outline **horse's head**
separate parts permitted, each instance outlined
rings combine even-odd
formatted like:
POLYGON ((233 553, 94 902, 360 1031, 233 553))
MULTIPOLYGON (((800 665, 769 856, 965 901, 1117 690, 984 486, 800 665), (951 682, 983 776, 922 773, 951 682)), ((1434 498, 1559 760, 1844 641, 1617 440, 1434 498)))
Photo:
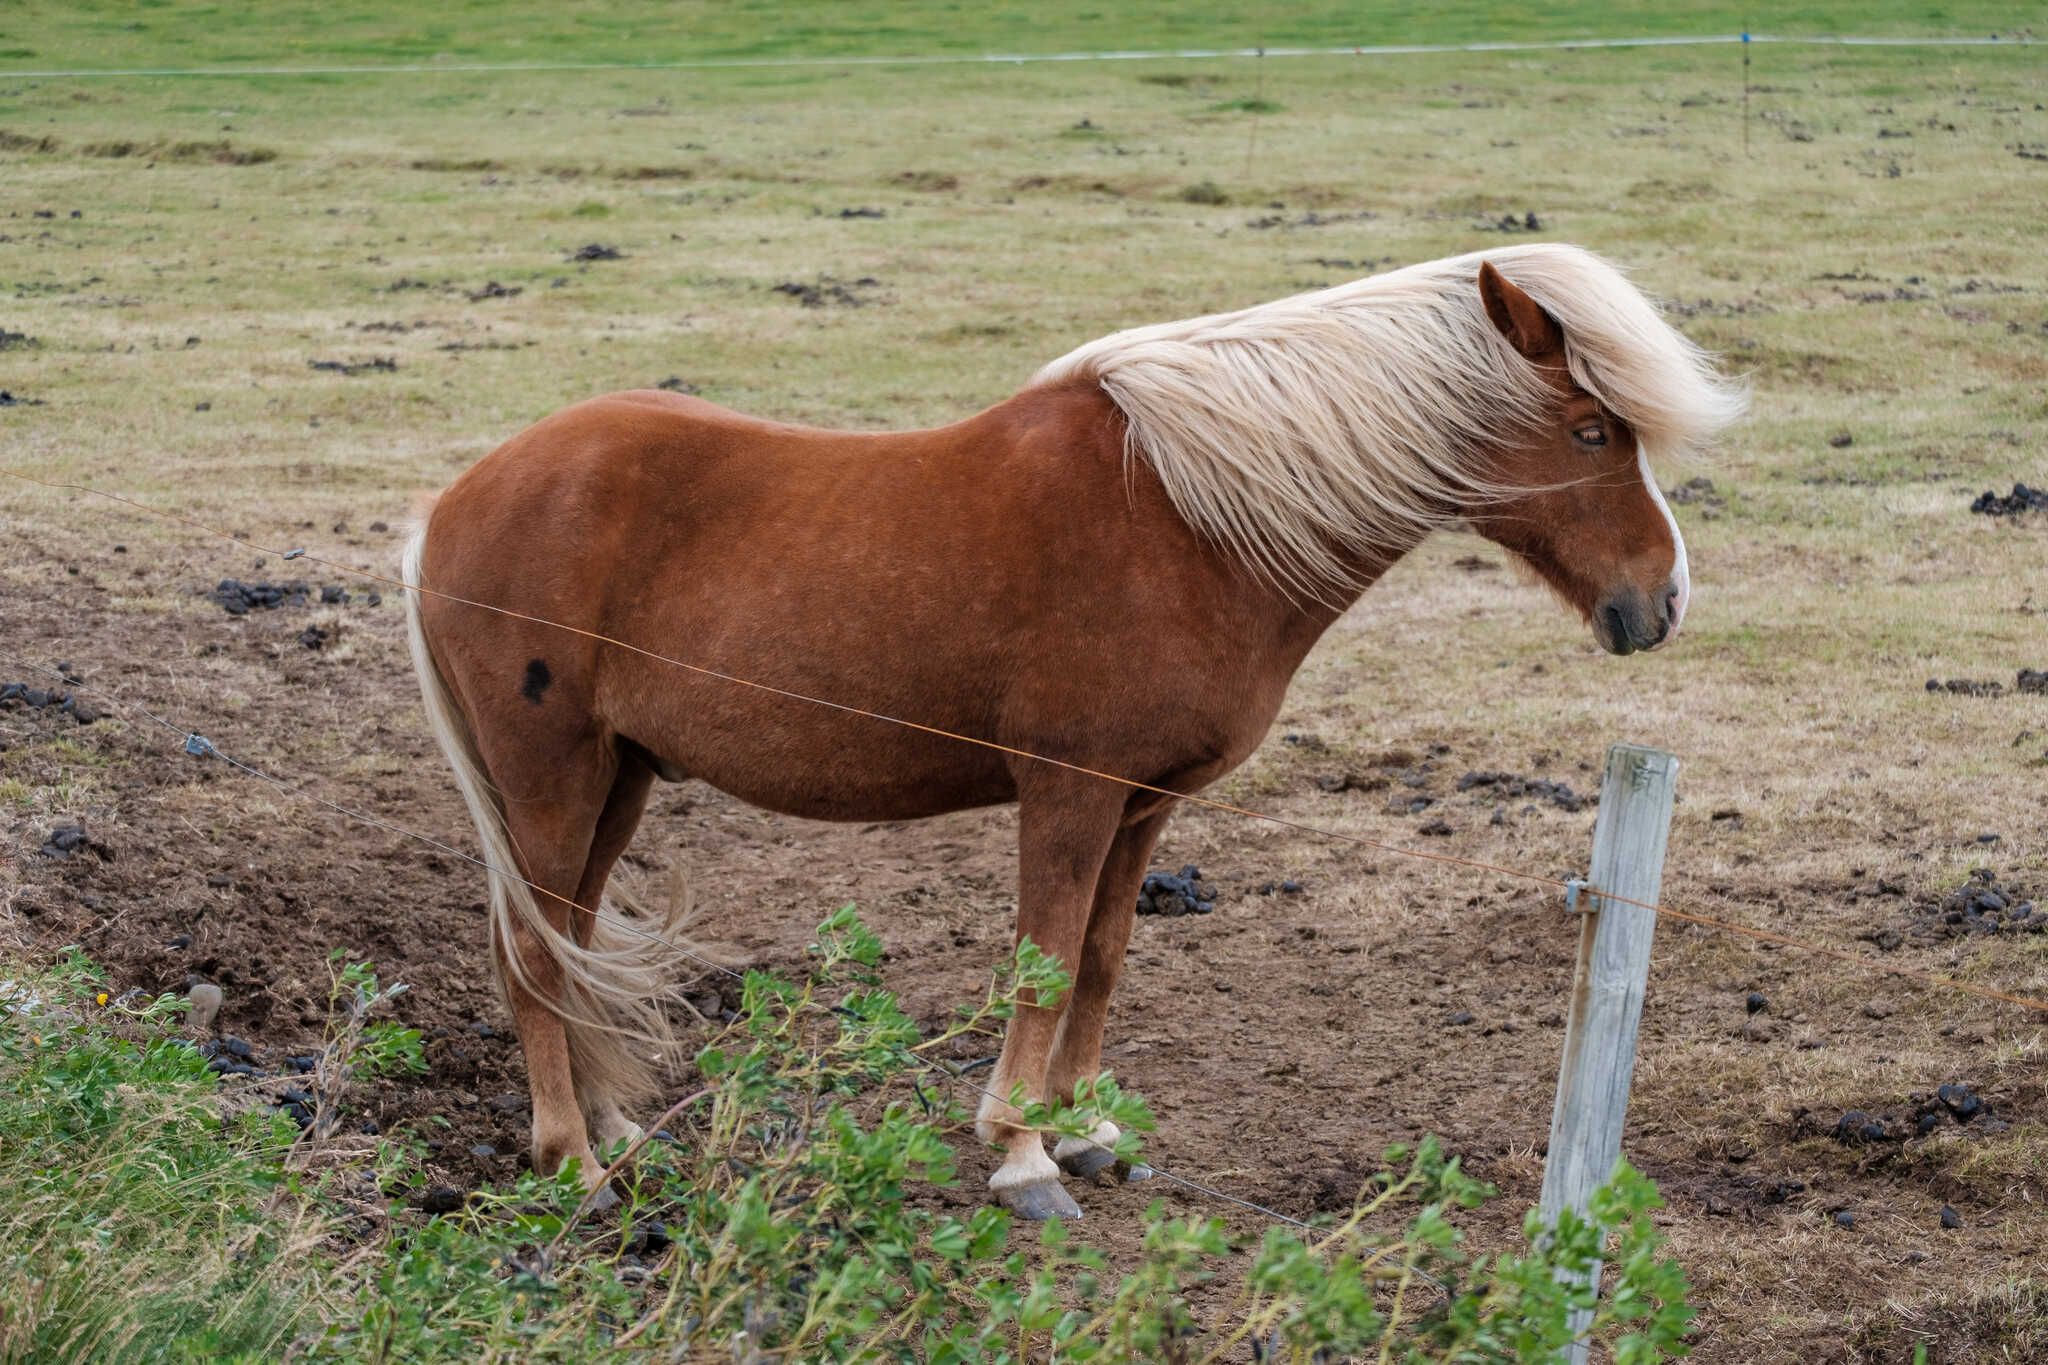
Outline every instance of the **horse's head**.
POLYGON ((1576 382, 1568 365, 1564 330, 1542 306, 1487 262, 1481 264, 1477 283, 1486 313, 1514 351, 1534 367, 1553 397, 1536 423, 1504 435, 1493 454, 1487 482, 1505 490, 1486 499, 1467 516, 1473 528, 1518 556, 1588 620, 1601 647, 1616 655, 1657 648, 1677 634, 1688 604, 1690 585, 1685 544, 1633 430, 1576 382))

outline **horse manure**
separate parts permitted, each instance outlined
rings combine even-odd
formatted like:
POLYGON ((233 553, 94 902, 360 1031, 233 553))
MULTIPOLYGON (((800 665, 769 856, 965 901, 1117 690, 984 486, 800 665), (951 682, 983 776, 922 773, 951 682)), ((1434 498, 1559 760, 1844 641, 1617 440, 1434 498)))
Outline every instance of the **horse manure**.
POLYGON ((1325 775, 1314 778, 1315 784, 1324 793, 1337 794, 1349 791, 1365 792, 1383 790, 1390 785, 1389 779, 1383 775, 1365 776, 1350 772, 1339 775, 1325 775))
POLYGON ((1561 810, 1575 813, 1584 809, 1587 800, 1563 783, 1496 771, 1470 771, 1457 779, 1456 790, 1461 791, 1483 789, 1503 798, 1541 800, 1561 810))
POLYGON ((1966 882, 1936 903, 1919 907, 1921 913, 1937 916, 1932 927, 1945 938, 1982 934, 2034 934, 2048 931, 2048 914, 2038 913, 2034 901, 2013 888, 2001 885, 1992 869, 1974 869, 1966 882))
POLYGON ((863 206, 842 208, 838 212, 837 217, 843 220, 862 219, 881 219, 886 216, 885 211, 879 208, 863 206))
POLYGON ((38 850, 41 856, 61 861, 70 859, 76 852, 91 852, 104 861, 112 861, 111 850, 91 839, 83 822, 55 826, 38 850))
POLYGON ((2032 487, 2024 483, 2016 482, 2009 494, 2001 496, 1992 490, 1986 490, 1973 501, 1970 507, 1971 513, 1998 517, 2016 517, 2028 512, 2048 510, 2048 489, 2032 487))
POLYGON ((1208 882, 1203 881, 1199 869, 1194 865, 1184 865, 1179 874, 1151 873, 1145 877, 1138 899, 1137 914, 1144 915, 1180 916, 1190 914, 1209 914, 1215 909, 1215 892, 1208 882))
POLYGON ((312 370, 339 373, 349 377, 372 372, 396 372, 399 366, 393 357, 373 357, 368 359, 353 361, 327 360, 311 360, 307 363, 312 370))
POLYGON ((1984 698, 1995 698, 2003 696, 2005 691, 2004 685, 1994 680, 1953 679, 1944 680, 1929 678, 1925 685, 1925 690, 1930 693, 1946 692, 1950 694, 1984 698))
POLYGON ((822 275, 812 284, 790 281, 771 286, 771 291, 795 298, 806 308, 833 306, 860 307, 872 301, 854 291, 879 287, 879 281, 873 277, 863 277, 850 283, 840 281, 830 275, 822 275))
POLYGON ((496 281, 489 281, 479 290, 466 292, 466 298, 472 302, 515 297, 523 293, 523 287, 503 285, 496 281))
POLYGON ((417 1206, 428 1215, 441 1215, 453 1213, 461 1208, 466 1200, 463 1193, 450 1186, 438 1185, 431 1187, 416 1199, 417 1206))
POLYGON ((572 252, 567 259, 574 262, 610 261, 623 259, 623 253, 617 248, 599 243, 589 243, 572 252))
MULTIPOLYGON (((266 581, 246 582, 230 578, 221 580, 207 595, 232 616, 243 616, 254 610, 264 610, 287 606, 298 607, 311 605, 316 600, 323 605, 350 605, 356 600, 354 595, 341 585, 314 586, 302 580, 274 583, 266 581)), ((362 598, 366 605, 375 606, 381 604, 381 594, 371 593, 362 598)), ((320 644, 308 643, 308 648, 318 648, 320 644)))
POLYGON ((1959 1124, 1966 1124, 1989 1111, 1989 1106, 1964 1083, 1952 1083, 1939 1086, 1936 1099, 1959 1124))

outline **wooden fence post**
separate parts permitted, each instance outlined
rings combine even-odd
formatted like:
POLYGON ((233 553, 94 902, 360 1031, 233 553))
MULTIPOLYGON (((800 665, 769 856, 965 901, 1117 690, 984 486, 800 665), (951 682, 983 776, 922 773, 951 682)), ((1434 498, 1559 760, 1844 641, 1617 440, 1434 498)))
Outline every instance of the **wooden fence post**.
MULTIPOLYGON (((1610 1177, 1618 1161, 1656 915, 1648 908, 1607 902, 1601 893, 1653 904, 1658 901, 1673 804, 1678 759, 1661 750, 1619 743, 1609 750, 1596 822, 1589 886, 1579 899, 1582 927, 1541 1196, 1541 1214, 1552 1222, 1565 1207, 1584 1213, 1590 1194, 1610 1177)), ((1585 1365, 1588 1347, 1582 1339, 1570 1348, 1570 1365, 1585 1365)), ((1590 1312, 1574 1316, 1574 1329, 1582 1334, 1590 1324, 1590 1312)), ((1590 1272, 1597 1286, 1599 1266, 1590 1272)))

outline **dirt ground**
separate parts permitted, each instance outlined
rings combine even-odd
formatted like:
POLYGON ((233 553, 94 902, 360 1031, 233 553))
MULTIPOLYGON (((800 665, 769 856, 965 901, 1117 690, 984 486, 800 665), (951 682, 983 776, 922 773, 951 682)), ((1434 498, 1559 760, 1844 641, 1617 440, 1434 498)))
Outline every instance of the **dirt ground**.
MULTIPOLYGON (((110 699, 136 698, 248 764, 289 775, 315 767, 301 723, 313 713, 328 736, 317 795, 462 845, 464 816, 416 711, 395 602, 328 604, 283 605, 231 616, 209 590, 237 552, 198 541, 186 553, 132 565, 113 517, 90 534, 8 531, 6 551, 34 589, 10 601, 10 648, 52 658, 157 659, 125 674, 88 670, 73 691, 94 719, 13 703, 0 712, 6 747, 104 764, 104 791, 73 850, 25 858, 11 907, 39 954, 79 943, 125 987, 174 992, 202 979, 224 988, 220 1033, 246 1040, 264 1072, 317 1044, 333 948, 414 986, 400 1014, 428 1034, 431 1071, 414 1082, 385 1082, 358 1118, 433 1135, 437 1177, 460 1188, 504 1180, 526 1162, 524 1068, 484 973, 482 884, 474 866, 185 752, 180 738, 110 699), (172 667, 152 646, 166 626, 109 609, 109 591, 140 575, 185 598, 171 621, 188 653, 172 667)), ((1195 862, 1217 893, 1214 914, 1140 918, 1104 1061, 1159 1113, 1150 1155, 1165 1168, 1298 1218, 1348 1207, 1387 1143, 1435 1133, 1502 1194, 1466 1224, 1476 1247, 1508 1245, 1539 1188, 1574 930, 1549 888, 1357 849, 1199 809, 1179 815, 1155 860, 1164 871, 1195 862)), ((1916 1281, 1995 1280, 2041 1255, 2044 1223, 2030 1191, 1970 1178, 1995 1147, 2042 1130, 2048 1099, 2032 1044, 2013 1047, 2010 1012, 1666 923, 1646 1011, 1627 1153, 1664 1188, 1667 1226, 1701 1290, 1701 1360, 1892 1360, 1930 1334, 1952 1360, 2041 1358, 1978 1349, 1969 1304, 1945 1305, 1963 1326, 1896 1311, 1916 1281), (1780 1326, 1748 1317, 1747 1247, 1789 1241, 1831 1267, 1812 1311, 1780 1326), (1901 1003, 1941 1013, 1937 1045, 1889 1043, 1901 1003), (1852 1104, 1803 1060, 1838 1056, 1862 1062, 1852 1104), (1962 1124, 1931 1097, 1940 1085, 1969 1086, 1986 1109, 1962 1124), (1852 1107, 1876 1124, 1882 1135, 1849 1146, 1835 1130, 1852 1107), (1842 1008, 1800 1008, 1817 977, 1840 979, 1842 1008), (1767 1082, 1733 1095, 1722 1061, 1767 1082)), ((694 785, 660 790, 632 860, 655 887, 680 863, 699 898, 698 938, 733 963, 798 973, 816 920, 857 901, 888 943, 887 976, 915 1016, 933 1025, 982 990, 1011 933, 1013 813, 998 809, 909 824, 834 827, 776 818, 694 785)), ((1340 670, 1315 669, 1231 795, 1290 818, 1356 827, 1361 815, 1390 841, 1455 849, 1547 873, 1571 870, 1590 841, 1598 753, 1505 752, 1470 725, 1442 724, 1413 746, 1372 746, 1330 724, 1348 711, 1340 670)), ((1958 931, 1882 877, 1789 888, 1761 861, 1713 885, 1721 907, 1832 902, 1867 931, 1872 959, 1946 970, 1958 931)), ((1089 1239, 1113 1253, 1134 1248, 1138 1213, 1154 1197, 1257 1236, 1262 1219, 1159 1183, 1082 1192, 1089 1239)), ((1672 861, 1682 904, 1692 840, 1739 837, 1740 811, 1689 812, 1672 861)), ((962 1186, 927 1197, 963 1207, 978 1201, 990 1156, 961 1134, 962 1186)), ((339 535, 373 566, 396 545, 389 530, 339 535)), ((1365 606, 1339 625, 1325 656, 1376 626, 1365 606)), ((2019 922, 1998 946, 2040 951, 2019 922)), ((46 833, 14 822, 17 846, 46 833)))

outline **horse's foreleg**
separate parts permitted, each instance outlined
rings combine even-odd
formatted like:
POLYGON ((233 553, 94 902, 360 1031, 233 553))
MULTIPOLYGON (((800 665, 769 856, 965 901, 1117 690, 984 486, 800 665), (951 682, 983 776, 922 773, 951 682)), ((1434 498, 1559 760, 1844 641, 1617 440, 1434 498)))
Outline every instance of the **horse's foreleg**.
MULTIPOLYGON (((1047 1079, 1048 1090, 1062 1100, 1071 1101, 1077 1084, 1100 1074, 1103 1035, 1111 997, 1118 981, 1135 918, 1136 900, 1149 860, 1170 812, 1168 806, 1117 832, 1096 885, 1073 995, 1060 1022, 1047 1079)), ((1087 1138, 1062 1138, 1053 1149, 1054 1162, 1068 1174, 1089 1179, 1115 1164, 1111 1149, 1121 1133, 1115 1124, 1104 1119, 1087 1138)))
MULTIPOLYGON (((1124 806, 1124 792, 1098 780, 1066 774, 1029 774, 1019 789, 1019 908, 1017 932, 1060 962, 1070 975, 1077 974, 1095 888, 1124 806)), ((1003 1050, 978 1116, 977 1133, 1007 1153, 989 1183, 998 1202, 1024 1218, 1076 1217, 1081 1210, 1059 1184, 1059 1169, 1046 1154, 1039 1133, 1022 1125, 1022 1114, 1007 1100, 1020 1085, 1026 1100, 1042 1100, 1053 1044, 1067 999, 1049 1008, 1022 1001, 1006 1032, 1003 1050)))

